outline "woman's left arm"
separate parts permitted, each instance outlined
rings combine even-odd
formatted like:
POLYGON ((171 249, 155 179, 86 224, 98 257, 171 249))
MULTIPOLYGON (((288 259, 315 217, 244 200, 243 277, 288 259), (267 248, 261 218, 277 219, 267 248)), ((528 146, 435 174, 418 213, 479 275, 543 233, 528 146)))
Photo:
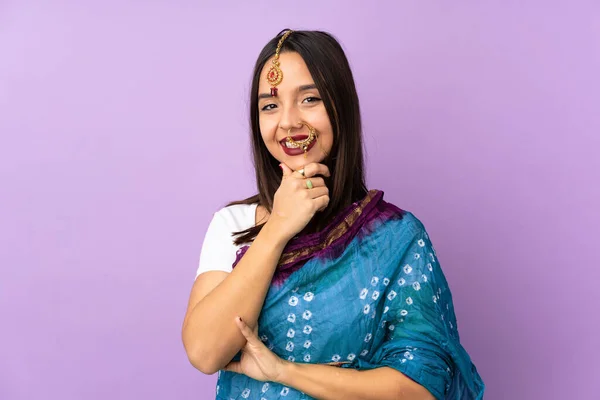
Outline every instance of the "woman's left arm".
POLYGON ((396 400, 435 400, 429 391, 395 369, 388 367, 384 367, 368 370, 358 370, 341 368, 327 365, 293 363, 285 361, 278 383, 295 388, 315 398, 324 400, 345 399, 368 400, 381 400, 385 399, 396 400))
POLYGON ((266 347, 258 337, 258 325, 253 329, 238 317, 234 320, 247 342, 242 349, 241 359, 237 361, 231 361, 224 370, 246 375, 251 378, 261 381, 272 381, 295 389, 321 400, 347 399, 354 400, 436 400, 429 391, 400 372, 388 366, 366 370, 358 370, 323 364, 306 364, 290 362, 279 357, 266 347))

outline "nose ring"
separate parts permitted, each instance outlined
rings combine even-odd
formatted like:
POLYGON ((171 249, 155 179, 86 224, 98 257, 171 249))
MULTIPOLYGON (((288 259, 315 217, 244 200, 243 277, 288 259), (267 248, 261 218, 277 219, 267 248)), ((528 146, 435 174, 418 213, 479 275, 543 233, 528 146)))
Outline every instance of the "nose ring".
POLYGON ((316 140, 316 131, 314 127, 307 123, 301 120, 301 124, 306 126, 309 132, 308 138, 299 141, 295 141, 291 136, 291 128, 288 129, 288 136, 286 140, 292 147, 297 148, 302 148, 304 152, 304 158, 308 157, 307 156, 307 150, 310 145, 316 140))

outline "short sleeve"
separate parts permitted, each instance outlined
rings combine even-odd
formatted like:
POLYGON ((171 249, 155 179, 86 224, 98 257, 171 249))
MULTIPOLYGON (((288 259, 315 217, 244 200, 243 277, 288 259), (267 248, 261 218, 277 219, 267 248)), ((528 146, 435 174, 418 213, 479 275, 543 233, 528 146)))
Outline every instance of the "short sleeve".
POLYGON ((469 356, 460 343, 456 319, 450 290, 428 235, 421 223, 415 218, 417 223, 412 226, 413 235, 398 257, 395 276, 386 292, 386 312, 381 316, 380 327, 385 330, 381 341, 371 354, 370 359, 358 360, 359 367, 368 369, 386 366, 396 369, 424 387, 438 399, 469 400, 482 399, 484 385, 469 356))
POLYGON ((201 249, 199 260, 199 264, 196 273, 196 278, 203 272, 216 270, 230 273, 232 270, 232 265, 235 260, 237 247, 233 242, 232 231, 227 222, 220 212, 216 212, 213 217, 207 229, 201 249))

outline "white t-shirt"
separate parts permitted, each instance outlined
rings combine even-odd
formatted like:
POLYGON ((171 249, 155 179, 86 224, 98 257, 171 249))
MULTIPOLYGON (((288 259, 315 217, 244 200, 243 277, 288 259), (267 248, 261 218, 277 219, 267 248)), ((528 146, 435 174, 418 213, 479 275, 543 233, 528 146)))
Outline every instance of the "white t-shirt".
POLYGON ((196 274, 196 278, 202 273, 207 271, 218 270, 230 273, 236 257, 237 250, 245 244, 237 246, 233 243, 232 233, 241 231, 249 228, 255 225, 255 215, 258 203, 248 205, 244 204, 225 207, 215 213, 208 227, 201 249, 198 268, 196 274))

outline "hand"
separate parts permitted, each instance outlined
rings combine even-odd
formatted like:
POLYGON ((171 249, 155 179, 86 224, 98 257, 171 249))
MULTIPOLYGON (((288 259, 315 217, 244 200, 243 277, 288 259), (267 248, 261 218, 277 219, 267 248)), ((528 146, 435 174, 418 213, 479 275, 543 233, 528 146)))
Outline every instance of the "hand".
POLYGON ((282 359, 268 349, 258 337, 258 324, 254 331, 249 328, 241 318, 236 317, 235 322, 247 341, 246 345, 242 348, 242 353, 240 361, 231 361, 223 370, 230 371, 242 374, 256 380, 277 382, 282 377, 286 367, 290 363, 282 359))
POLYGON ((330 177, 330 171, 326 165, 317 163, 310 163, 304 167, 304 176, 296 171, 292 171, 285 163, 281 163, 283 174, 281 184, 274 196, 273 209, 269 218, 269 222, 278 226, 278 231, 285 235, 287 240, 291 239, 307 225, 316 213, 326 208, 329 203, 329 191, 322 177, 316 177, 320 175, 330 177), (312 182, 313 188, 309 190, 306 185, 307 177, 312 182))

